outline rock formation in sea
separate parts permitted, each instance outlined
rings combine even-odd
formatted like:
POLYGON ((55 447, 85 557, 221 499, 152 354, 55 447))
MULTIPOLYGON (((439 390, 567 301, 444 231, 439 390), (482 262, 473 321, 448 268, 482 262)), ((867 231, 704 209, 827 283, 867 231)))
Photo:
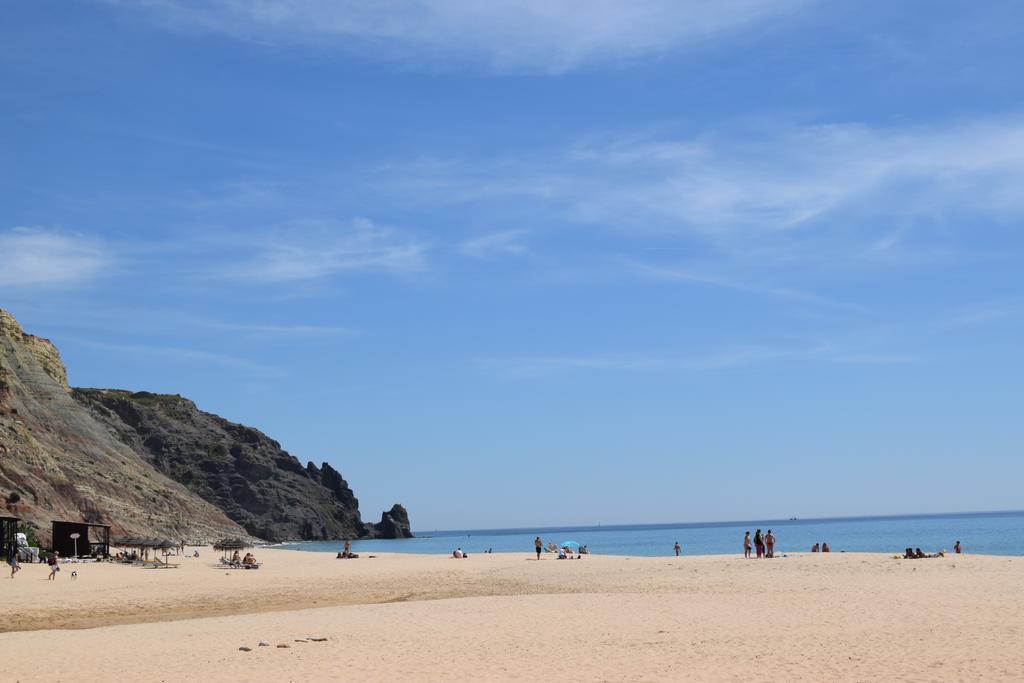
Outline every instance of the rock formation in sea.
POLYGON ((355 496, 339 472, 326 463, 303 465, 263 433, 198 409, 193 402, 180 396, 107 389, 71 389, 58 351, 49 341, 24 333, 12 316, 0 309, 0 506, 31 523, 45 536, 51 519, 79 519, 113 525, 114 532, 205 540, 224 535, 240 535, 271 541, 411 536, 407 513, 400 504, 383 513, 380 524, 363 523, 355 496))
POLYGON ((384 538, 409 538, 413 537, 411 530, 408 514, 403 505, 395 504, 390 510, 382 513, 381 521, 375 525, 375 530, 379 537, 384 538))

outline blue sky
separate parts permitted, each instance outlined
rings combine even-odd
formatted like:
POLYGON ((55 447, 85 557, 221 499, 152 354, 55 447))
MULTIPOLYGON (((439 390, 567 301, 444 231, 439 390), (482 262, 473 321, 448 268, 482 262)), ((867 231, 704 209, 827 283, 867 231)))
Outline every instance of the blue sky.
POLYGON ((342 471, 360 498, 365 518, 401 500, 418 529, 707 520, 1020 508, 1024 313, 1024 90, 1020 3, 767 1, 675 2, 383 2, 154 0, 150 2, 40 2, 11 5, 0 31, 0 305, 60 346, 74 384, 181 393, 206 409, 264 430, 302 460, 329 461, 342 471))

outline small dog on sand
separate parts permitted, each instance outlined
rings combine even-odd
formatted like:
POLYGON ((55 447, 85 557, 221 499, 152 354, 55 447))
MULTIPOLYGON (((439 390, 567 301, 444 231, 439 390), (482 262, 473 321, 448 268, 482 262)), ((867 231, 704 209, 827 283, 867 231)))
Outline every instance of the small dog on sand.
POLYGON ((78 576, 77 570, 73 570, 70 576, 71 580, 76 580, 78 576))

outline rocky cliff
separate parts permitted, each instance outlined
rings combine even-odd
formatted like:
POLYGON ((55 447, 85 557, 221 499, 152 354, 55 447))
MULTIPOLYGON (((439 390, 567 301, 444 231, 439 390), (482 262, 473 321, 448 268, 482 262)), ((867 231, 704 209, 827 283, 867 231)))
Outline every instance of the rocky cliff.
POLYGON ((383 514, 378 524, 362 523, 356 497, 340 474, 327 463, 303 465, 263 433, 198 409, 193 402, 179 396, 100 389, 70 389, 59 353, 47 340, 25 334, 11 316, 0 309, 0 505, 46 532, 51 519, 81 519, 111 524, 117 533, 208 539, 225 535, 246 535, 270 541, 411 536, 407 512, 399 504, 383 514))
POLYGON ((184 486, 154 469, 131 448, 111 436, 110 432, 72 398, 66 379, 66 372, 57 349, 45 339, 25 334, 13 317, 0 309, 0 507, 5 513, 20 517, 36 527, 45 543, 53 519, 81 520, 112 525, 115 534, 133 534, 202 540, 228 535, 245 535, 245 531, 217 508, 189 492, 184 486))
POLYGON ((311 462, 304 466, 264 433, 198 409, 192 401, 175 395, 95 389, 74 389, 71 395, 128 446, 145 457, 157 470, 181 483, 203 499, 217 506, 254 536, 270 541, 356 538, 368 536, 403 537, 401 526, 388 522, 377 525, 362 523, 356 498, 343 477, 326 462, 318 467, 311 462))

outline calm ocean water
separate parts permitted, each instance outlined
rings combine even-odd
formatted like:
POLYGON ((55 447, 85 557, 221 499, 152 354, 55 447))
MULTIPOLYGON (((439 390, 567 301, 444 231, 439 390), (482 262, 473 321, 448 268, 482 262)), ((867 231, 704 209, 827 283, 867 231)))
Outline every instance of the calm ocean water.
MULTIPOLYGON (((676 540, 682 545, 684 554, 695 555, 742 553, 743 532, 771 529, 776 537, 776 554, 808 551, 814 543, 827 542, 833 551, 901 552, 908 546, 934 552, 943 549, 951 551, 956 540, 960 540, 965 553, 1009 555, 1024 555, 1024 511, 1015 512, 948 514, 905 516, 680 524, 443 531, 418 531, 415 539, 355 541, 352 546, 355 552, 395 552, 448 555, 458 546, 470 554, 492 549, 496 552, 532 552, 534 536, 540 535, 545 542, 561 543, 570 540, 587 545, 592 553, 631 556, 670 555, 676 540)), ((280 547, 302 550, 337 553, 341 548, 341 542, 286 543, 280 547)))

